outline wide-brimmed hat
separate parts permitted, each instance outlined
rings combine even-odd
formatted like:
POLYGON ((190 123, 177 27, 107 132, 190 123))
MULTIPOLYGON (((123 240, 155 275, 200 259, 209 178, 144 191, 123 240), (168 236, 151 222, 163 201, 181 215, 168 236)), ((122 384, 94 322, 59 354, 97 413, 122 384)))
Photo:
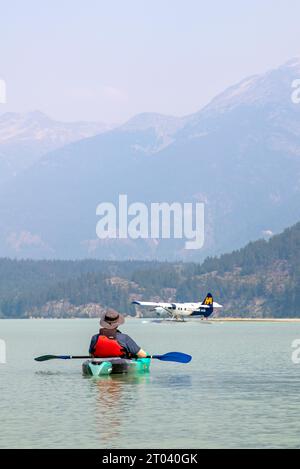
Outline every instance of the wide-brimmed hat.
POLYGON ((101 317, 100 318, 100 326, 107 329, 114 329, 125 322, 125 318, 120 314, 116 311, 112 309, 107 309, 106 312, 102 313, 101 317))

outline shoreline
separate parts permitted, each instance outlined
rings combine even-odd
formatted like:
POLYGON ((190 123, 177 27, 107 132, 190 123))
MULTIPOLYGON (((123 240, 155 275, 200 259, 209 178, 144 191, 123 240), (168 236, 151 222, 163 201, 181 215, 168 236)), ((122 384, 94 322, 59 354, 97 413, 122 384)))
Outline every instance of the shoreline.
MULTIPOLYGON (((194 320, 194 322, 206 322, 210 323, 214 322, 218 323, 225 322, 245 322, 268 323, 300 323, 300 317, 294 318, 262 318, 240 317, 218 317, 216 318, 209 318, 206 320, 194 320)), ((97 320, 97 317, 47 317, 49 318, 41 317, 30 317, 26 318, 0 318, 0 320, 23 320, 66 320, 97 320)), ((125 319, 130 321, 131 320, 152 320, 157 318, 149 317, 142 317, 126 316, 125 319)), ((168 319, 164 322, 169 322, 172 320, 168 319)), ((162 323, 164 320, 162 317, 161 319, 162 323)))
POLYGON ((253 318, 233 317, 227 317, 223 318, 219 317, 220 318, 214 318, 208 319, 209 321, 214 322, 291 322, 300 323, 300 318, 253 318))

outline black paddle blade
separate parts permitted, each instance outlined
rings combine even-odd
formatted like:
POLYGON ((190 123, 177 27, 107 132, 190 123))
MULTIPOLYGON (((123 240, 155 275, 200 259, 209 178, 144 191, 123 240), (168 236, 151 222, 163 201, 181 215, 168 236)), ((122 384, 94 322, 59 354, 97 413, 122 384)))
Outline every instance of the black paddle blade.
POLYGON ((34 360, 40 362, 41 362, 57 358, 55 355, 43 355, 45 356, 40 356, 35 358, 34 360))

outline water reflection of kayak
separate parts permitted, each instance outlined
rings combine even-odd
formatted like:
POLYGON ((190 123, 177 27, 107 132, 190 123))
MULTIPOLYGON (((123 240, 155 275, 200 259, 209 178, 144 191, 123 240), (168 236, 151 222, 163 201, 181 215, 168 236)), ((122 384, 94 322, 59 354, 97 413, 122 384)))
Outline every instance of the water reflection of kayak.
POLYGON ((103 359, 93 359, 85 361, 82 366, 82 371, 85 376, 95 376, 95 377, 108 375, 112 374, 135 373, 144 373, 150 371, 150 365, 151 359, 149 358, 128 359, 120 358, 107 358, 103 359))

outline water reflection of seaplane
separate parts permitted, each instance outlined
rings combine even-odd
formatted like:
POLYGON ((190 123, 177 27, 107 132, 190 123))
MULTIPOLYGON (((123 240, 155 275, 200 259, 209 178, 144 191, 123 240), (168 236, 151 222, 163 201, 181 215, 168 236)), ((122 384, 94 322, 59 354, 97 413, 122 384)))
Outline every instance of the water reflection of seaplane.
POLYGON ((215 308, 220 308, 223 306, 218 303, 213 301, 213 297, 211 293, 207 293, 205 299, 200 303, 162 303, 150 302, 134 301, 131 303, 142 307, 149 308, 150 311, 155 311, 159 317, 160 316, 167 313, 172 319, 183 321, 187 318, 194 318, 207 319, 213 312, 215 308))

